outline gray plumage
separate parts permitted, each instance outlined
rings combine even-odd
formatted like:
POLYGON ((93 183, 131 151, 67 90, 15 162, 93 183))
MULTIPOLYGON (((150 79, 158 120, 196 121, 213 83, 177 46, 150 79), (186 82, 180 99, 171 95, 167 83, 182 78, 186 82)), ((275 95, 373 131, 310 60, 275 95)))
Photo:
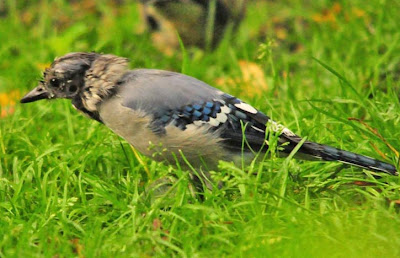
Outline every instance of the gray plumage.
MULTIPOLYGON (((283 126, 274 122, 266 115, 240 100, 212 87, 205 83, 192 77, 177 73, 167 71, 148 69, 129 70, 127 59, 111 55, 103 55, 95 53, 70 53, 54 61, 50 68, 44 72, 44 80, 21 100, 22 103, 35 101, 40 99, 63 98, 71 99, 74 106, 90 117, 104 124, 117 134, 125 139, 142 153, 160 161, 165 160, 175 164, 176 158, 185 166, 181 158, 182 153, 193 166, 203 171, 215 168, 219 160, 239 160, 244 157, 250 159, 258 152, 265 152, 268 148, 266 140, 267 124, 279 134, 280 152, 287 155, 301 142, 301 138, 283 126)), ((397 170, 393 165, 368 157, 305 140, 298 153, 308 158, 330 161, 339 161, 371 170, 397 175, 397 170)))
POLYGON ((116 92, 122 97, 123 105, 135 110, 140 109, 153 114, 168 109, 176 109, 186 105, 192 104, 201 101, 208 101, 216 98, 223 93, 195 78, 178 73, 160 70, 148 69, 137 69, 127 72, 121 79, 121 87, 116 92))

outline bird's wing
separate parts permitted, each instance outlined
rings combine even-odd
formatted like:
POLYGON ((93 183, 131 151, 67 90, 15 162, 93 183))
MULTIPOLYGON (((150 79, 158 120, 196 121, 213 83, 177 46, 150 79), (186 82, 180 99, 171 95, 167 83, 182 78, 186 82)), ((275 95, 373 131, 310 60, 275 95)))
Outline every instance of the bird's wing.
POLYGON ((205 101, 216 98, 221 92, 201 81, 189 76, 183 74, 167 71, 151 69, 136 69, 125 74, 120 80, 117 94, 123 97, 123 105, 136 110, 140 109, 150 114, 157 114, 166 110, 179 108, 183 106, 193 104, 199 101, 205 101))
POLYGON ((121 88, 117 94, 123 97, 123 105, 135 110, 139 109, 154 117, 151 126, 152 131, 159 134, 165 133, 165 126, 172 124, 183 130, 190 126, 203 126, 208 127, 209 131, 218 133, 223 139, 222 144, 228 149, 236 151, 240 151, 243 147, 247 150, 251 150, 258 151, 265 146, 265 135, 266 123, 271 119, 251 106, 236 98, 222 92, 195 78, 181 74, 165 71, 146 69, 139 69, 128 73, 121 81, 121 88))

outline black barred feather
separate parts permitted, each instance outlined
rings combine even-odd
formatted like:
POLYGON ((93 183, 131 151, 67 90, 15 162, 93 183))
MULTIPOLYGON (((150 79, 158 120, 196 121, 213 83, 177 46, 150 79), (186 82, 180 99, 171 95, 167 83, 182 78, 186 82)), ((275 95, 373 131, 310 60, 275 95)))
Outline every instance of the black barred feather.
MULTIPOLYGON (((210 131, 215 132, 217 130, 223 140, 222 143, 225 148, 233 151, 240 152, 244 146, 245 150, 257 152, 261 150, 265 145, 265 137, 266 123, 261 123, 249 116, 246 111, 236 107, 235 104, 244 103, 237 99, 227 94, 223 94, 220 99, 216 99, 209 101, 198 102, 194 104, 185 106, 174 110, 167 110, 154 118, 151 127, 153 131, 159 134, 165 133, 165 126, 171 124, 185 131, 188 125, 202 126, 208 126, 210 131), (246 143, 243 147, 243 129, 245 137, 246 143)), ((269 118, 262 114, 265 118, 269 118)))
MULTIPOLYGON (((398 175, 396 167, 392 165, 373 158, 351 152, 325 145, 309 141, 305 141, 299 150, 300 153, 308 155, 311 157, 318 158, 325 161, 340 161, 340 162, 360 167, 369 170, 377 172, 383 172, 394 175, 398 175)), ((290 136, 280 135, 284 138, 290 143, 288 146, 288 150, 293 149, 302 139, 298 136, 290 136)))
MULTIPOLYGON (((218 131, 222 140, 223 146, 228 150, 232 152, 241 152, 243 148, 246 151, 258 152, 267 150, 268 146, 265 141, 266 137, 266 125, 271 119, 267 116, 239 99, 227 94, 222 94, 219 99, 199 102, 173 110, 168 110, 153 119, 153 131, 159 133, 166 132, 161 129, 169 124, 173 124, 182 130, 186 130, 189 125, 204 126, 208 126, 210 131, 218 131)), ((397 175, 397 170, 393 165, 365 156, 309 141, 305 141, 298 151, 302 156, 327 161, 339 161, 344 163, 361 167, 372 171, 390 173, 388 174, 397 175)), ((289 154, 303 139, 282 126, 276 128, 282 130, 280 136, 281 152, 289 154)))

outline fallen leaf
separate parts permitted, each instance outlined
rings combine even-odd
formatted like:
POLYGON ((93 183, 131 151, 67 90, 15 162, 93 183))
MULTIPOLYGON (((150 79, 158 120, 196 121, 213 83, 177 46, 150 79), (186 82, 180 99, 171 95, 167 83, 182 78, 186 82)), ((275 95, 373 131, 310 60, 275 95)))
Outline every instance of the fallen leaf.
POLYGON ((16 90, 14 90, 7 93, 0 93, 0 110, 1 110, 0 114, 0 118, 3 118, 12 114, 15 112, 15 108, 14 108, 16 103, 19 99, 21 94, 20 95, 20 91, 16 90))
POLYGON ((358 18, 364 17, 366 16, 366 12, 364 10, 357 8, 352 8, 352 14, 358 18))
POLYGON ((20 94, 19 90, 14 90, 7 93, 0 93, 0 106, 3 107, 9 105, 15 105, 17 99, 19 99, 20 95, 20 94))
POLYGON ((77 2, 71 4, 73 11, 79 13, 84 13, 87 15, 88 13, 91 14, 96 12, 97 10, 96 1, 92 0, 85 0, 81 1, 77 1, 77 2))
POLYGON ((287 29, 282 27, 275 27, 275 33, 276 37, 280 40, 283 40, 287 38, 288 34, 287 29))
POLYGON ((238 62, 242 73, 243 82, 249 87, 249 86, 257 91, 257 93, 260 93, 268 88, 265 80, 265 76, 263 71, 261 67, 258 64, 242 60, 238 62))
POLYGON ((362 181, 354 181, 353 183, 358 186, 375 186, 376 184, 368 182, 362 181))
POLYGON ((43 71, 51 66, 51 63, 36 63, 36 67, 41 71, 43 71))
POLYGON ((269 89, 265 79, 265 75, 262 69, 258 64, 240 59, 239 63, 239 67, 241 71, 242 76, 234 78, 216 78, 216 84, 220 86, 229 87, 233 87, 238 86, 242 89, 244 93, 251 97, 261 94, 269 89))
POLYGON ((81 239, 75 238, 71 240, 70 239, 71 245, 72 243, 74 254, 75 252, 78 256, 78 257, 82 258, 85 256, 82 254, 84 247, 83 249, 83 245, 79 243, 79 240, 81 239))
POLYGON ((331 10, 331 12, 335 14, 339 14, 341 12, 342 8, 341 4, 337 2, 335 2, 330 10, 331 10))
POLYGON ((2 107, 0 115, 0 118, 3 118, 8 116, 14 113, 15 112, 15 108, 13 107, 2 107))
POLYGON ((162 224, 161 220, 156 218, 157 219, 154 219, 152 224, 153 226, 153 230, 156 231, 161 229, 162 228, 162 224))
POLYGON ((341 3, 335 2, 332 6, 331 8, 323 10, 322 13, 319 13, 312 15, 311 19, 318 23, 329 23, 334 26, 336 26, 336 18, 339 13, 341 13, 342 9, 342 8, 340 4, 341 3))

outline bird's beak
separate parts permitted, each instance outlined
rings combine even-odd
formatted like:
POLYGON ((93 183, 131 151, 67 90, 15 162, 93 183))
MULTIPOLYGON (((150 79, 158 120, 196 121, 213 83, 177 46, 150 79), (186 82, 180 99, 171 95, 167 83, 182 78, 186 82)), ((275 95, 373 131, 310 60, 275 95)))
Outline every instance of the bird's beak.
POLYGON ((49 93, 43 86, 44 85, 39 85, 24 96, 20 101, 20 103, 27 103, 32 102, 43 99, 50 98, 50 94, 49 93))

